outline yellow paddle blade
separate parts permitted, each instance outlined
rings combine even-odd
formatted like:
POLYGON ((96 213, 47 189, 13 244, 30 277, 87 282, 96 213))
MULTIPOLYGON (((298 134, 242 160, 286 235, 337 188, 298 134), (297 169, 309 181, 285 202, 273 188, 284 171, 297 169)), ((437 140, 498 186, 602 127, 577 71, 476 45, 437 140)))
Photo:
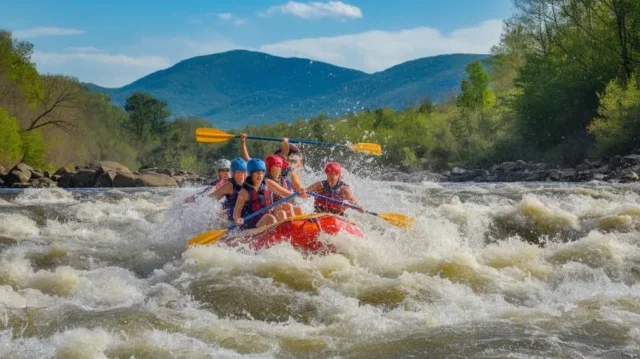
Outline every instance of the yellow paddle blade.
POLYGON ((189 240, 186 245, 188 246, 195 245, 207 245, 216 243, 219 239, 227 233, 228 229, 224 229, 220 230, 212 230, 201 234, 189 240))
POLYGON ((383 214, 378 214, 378 216, 386 221, 391 224, 400 227, 411 227, 415 221, 415 219, 401 214, 393 213, 385 213, 383 214))
POLYGON ((357 143, 349 146, 354 150, 354 151, 364 153, 380 156, 382 154, 382 150, 380 145, 375 143, 357 143))
POLYGON ((197 128, 195 134, 197 142, 214 143, 219 143, 227 141, 231 139, 235 138, 235 135, 229 134, 217 129, 211 128, 197 128))

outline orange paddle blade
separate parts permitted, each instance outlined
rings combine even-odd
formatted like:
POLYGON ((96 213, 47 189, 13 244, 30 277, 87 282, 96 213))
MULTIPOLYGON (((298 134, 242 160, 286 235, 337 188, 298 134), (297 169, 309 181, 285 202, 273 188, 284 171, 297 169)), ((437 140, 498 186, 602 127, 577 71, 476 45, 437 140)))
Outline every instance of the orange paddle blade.
POLYGON ((380 145, 375 143, 358 143, 350 145, 351 149, 357 152, 365 153, 379 156, 382 154, 382 150, 380 145))
POLYGON ((197 128, 195 134, 197 142, 212 143, 218 143, 225 142, 236 137, 235 135, 227 133, 217 129, 211 128, 197 128))
POLYGON ((378 216, 394 226, 403 227, 411 227, 415 221, 415 219, 402 214, 394 213, 386 213, 382 214, 378 214, 378 216))
POLYGON ((228 229, 224 229, 220 230, 212 230, 201 234, 189 240, 186 245, 188 246, 195 245, 207 245, 216 243, 217 241, 227 233, 228 229))

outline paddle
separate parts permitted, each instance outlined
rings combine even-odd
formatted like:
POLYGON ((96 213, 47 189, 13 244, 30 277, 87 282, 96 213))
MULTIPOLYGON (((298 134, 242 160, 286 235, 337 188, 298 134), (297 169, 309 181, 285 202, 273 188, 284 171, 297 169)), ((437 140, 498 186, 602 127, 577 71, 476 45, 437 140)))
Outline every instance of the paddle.
MULTIPOLYGON (((289 143, 302 143, 330 147, 347 147, 357 152, 370 154, 380 156, 382 152, 381 145, 374 143, 339 144, 326 143, 318 141, 301 139, 289 139, 289 143)), ((197 128, 195 134, 198 142, 213 143, 219 143, 227 141, 234 138, 239 138, 240 135, 229 134, 217 129, 209 128, 197 128)), ((247 136, 248 139, 264 140, 271 141, 281 141, 281 138, 277 138, 257 136, 247 136)))
MULTIPOLYGON (((229 231, 234 229, 238 226, 234 224, 225 229, 213 230, 201 234, 189 240, 186 245, 188 246, 193 245, 201 245, 212 244, 216 242, 229 231)), ((272 204, 253 213, 243 218, 244 223, 252 218, 265 212, 299 195, 299 192, 294 192, 294 193, 273 203, 272 204)))
MULTIPOLYGON (((381 218, 391 224, 400 227, 411 227, 415 219, 402 214, 394 213, 386 213, 380 214, 373 212, 368 211, 364 211, 364 213, 370 214, 381 218)), ((359 207, 339 200, 324 196, 314 192, 309 192, 309 194, 315 197, 319 198, 345 206, 354 209, 359 209, 359 207)))

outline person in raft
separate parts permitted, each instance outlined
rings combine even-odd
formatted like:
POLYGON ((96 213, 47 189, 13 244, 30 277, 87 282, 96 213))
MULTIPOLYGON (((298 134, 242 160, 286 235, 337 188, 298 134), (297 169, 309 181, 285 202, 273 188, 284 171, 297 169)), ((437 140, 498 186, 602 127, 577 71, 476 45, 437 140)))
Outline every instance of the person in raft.
MULTIPOLYGON (((299 190, 305 188, 300 177, 294 170, 303 168, 302 154, 298 147, 292 144, 289 144, 288 138, 282 138, 281 147, 273 153, 284 160, 284 162, 281 175, 291 181, 294 190, 299 190)), ((251 157, 249 155, 246 144, 247 133, 240 133, 241 155, 246 161, 249 161, 251 157)))
POLYGON ((212 196, 214 191, 221 187, 228 181, 231 176, 230 171, 230 161, 226 159, 219 159, 214 164, 216 172, 218 179, 213 185, 198 193, 187 198, 183 203, 189 203, 193 202, 200 196, 205 194, 212 196))
MULTIPOLYGON (((282 174, 285 161, 280 157, 276 155, 269 155, 265 160, 267 172, 266 178, 274 181, 284 188, 289 191, 293 191, 293 186, 290 180, 283 175, 282 174)), ((289 202, 293 205, 293 210, 295 215, 303 215, 302 208, 293 204, 293 201, 289 202)), ((273 200, 276 201, 282 198, 284 198, 274 192, 273 196, 273 200)))
MULTIPOLYGON (((270 205, 272 202, 271 190, 284 198, 294 193, 284 188, 272 180, 265 178, 266 166, 263 160, 253 158, 247 162, 247 167, 248 177, 243 184, 238 196, 233 213, 234 222, 243 229, 247 229, 260 227, 276 223, 285 219, 289 216, 293 216, 293 207, 291 203, 284 203, 266 212, 251 219, 245 223, 242 218, 270 205)), ((300 196, 304 198, 307 197, 303 188, 300 192, 300 196)))
MULTIPOLYGON (((352 204, 359 207, 359 212, 364 212, 364 209, 358 205, 357 200, 353 194, 348 184, 341 180, 341 167, 339 163, 335 162, 330 162, 326 164, 324 171, 326 175, 326 180, 317 182, 307 187, 306 192, 315 192, 321 195, 344 202, 346 200, 352 204)), ((316 213, 327 212, 342 215, 348 207, 320 198, 314 198, 314 209, 316 213)))
POLYGON ((240 157, 233 159, 230 163, 230 169, 232 177, 221 186, 212 192, 211 196, 218 200, 225 198, 225 200, 222 204, 223 211, 227 216, 230 221, 233 221, 233 211, 238 195, 247 176, 247 163, 240 157))

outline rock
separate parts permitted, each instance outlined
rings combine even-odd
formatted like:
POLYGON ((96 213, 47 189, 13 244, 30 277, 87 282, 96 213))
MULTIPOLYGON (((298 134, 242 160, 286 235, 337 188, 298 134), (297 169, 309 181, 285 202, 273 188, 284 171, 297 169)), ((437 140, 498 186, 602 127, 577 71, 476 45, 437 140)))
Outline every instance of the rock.
POLYGON ((47 171, 44 171, 44 177, 49 178, 51 178, 51 174, 47 171))
POLYGON ((597 173, 596 172, 593 176, 592 180, 600 181, 604 181, 605 177, 605 175, 603 174, 597 173))
POLYGON ((619 167, 622 163, 622 157, 618 155, 617 155, 610 158, 608 164, 610 170, 614 170, 619 167))
POLYGON ((54 176, 59 176, 61 177, 70 172, 64 167, 60 167, 54 174, 54 176))
POLYGON ((175 169, 171 168, 172 169, 163 169, 158 171, 158 173, 167 174, 165 175, 172 176, 172 177, 176 175, 175 169))
POLYGON ((73 179, 74 172, 68 172, 62 175, 56 175, 52 176, 55 178, 58 177, 57 182, 59 187, 65 188, 69 188, 73 187, 73 179))
POLYGON ((100 168, 96 171, 100 173, 105 172, 111 170, 116 171, 114 172, 121 173, 132 174, 132 172, 125 166, 116 162, 108 161, 102 161, 98 163, 98 168, 100 168))
POLYGON ((52 180, 57 182, 61 177, 60 175, 52 175, 51 178, 52 180))
POLYGON ((113 177, 112 182, 112 186, 115 187, 136 187, 136 181, 137 177, 131 173, 121 172, 116 172, 116 175, 113 177))
POLYGON ((623 172, 620 177, 620 180, 623 182, 633 182, 638 181, 639 177, 637 173, 634 172, 629 170, 630 171, 623 171, 623 172))
POLYGON ((39 179, 45 177, 44 173, 43 173, 39 170, 31 170, 31 179, 39 179))
POLYGON ((571 169, 560 169, 556 170, 552 170, 548 178, 552 181, 560 181, 564 182, 571 181, 575 181, 576 177, 576 173, 575 170, 571 169))
POLYGON ((11 170, 19 170, 23 172, 29 172, 34 170, 32 167, 22 162, 20 163, 19 163, 11 170))
POLYGON ((9 183, 28 183, 31 177, 31 172, 29 171, 24 172, 20 170, 16 169, 15 169, 11 171, 7 177, 9 183))
POLYGON ((621 161, 624 166, 624 164, 628 164, 631 166, 640 165, 640 154, 633 154, 629 155, 622 157, 621 161))
POLYGON ((95 187, 96 182, 95 177, 96 171, 83 169, 72 175, 72 186, 75 188, 82 188, 95 187))
POLYGON ((514 163, 516 164, 516 169, 521 170, 526 169, 527 167, 527 163, 522 160, 518 160, 514 163))
POLYGON ((453 167, 455 168, 451 169, 451 175, 458 175, 463 174, 467 172, 467 170, 457 167, 453 167))
POLYGON ((0 166, 0 175, 4 175, 6 171, 6 169, 2 166, 0 166))
POLYGON ((153 172, 145 173, 140 174, 136 180, 136 184, 139 186, 150 187, 178 187, 177 182, 171 177, 167 175, 153 172))
POLYGON ((95 186, 96 187, 112 187, 113 185, 113 181, 117 174, 116 171, 110 170, 97 175, 95 186))

